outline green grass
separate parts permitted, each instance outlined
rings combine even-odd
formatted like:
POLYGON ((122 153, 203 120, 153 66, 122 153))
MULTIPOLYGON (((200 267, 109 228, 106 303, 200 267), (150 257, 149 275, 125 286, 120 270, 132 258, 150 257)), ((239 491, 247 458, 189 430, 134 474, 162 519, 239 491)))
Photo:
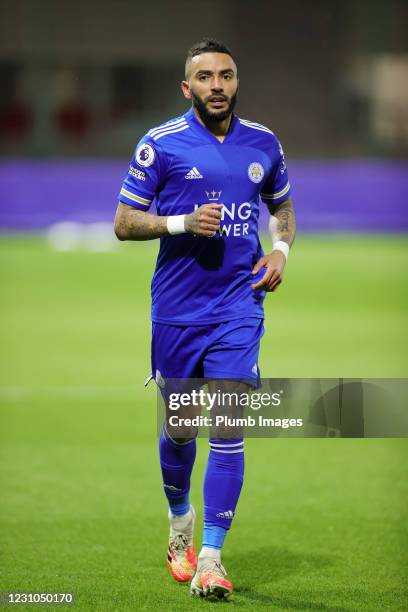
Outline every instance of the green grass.
MULTIPOLYGON (((149 286, 157 243, 125 244, 115 253, 54 253, 39 238, 3 238, 0 242, 1 274, 1 334, 3 342, 0 375, 1 421, 0 436, 0 591, 75 592, 75 610, 198 610, 212 604, 189 599, 186 587, 172 582, 163 563, 167 534, 166 510, 157 458, 155 391, 152 385, 145 389, 142 384, 149 371, 149 286)), ((223 560, 237 589, 231 609, 354 611, 406 610, 407 501, 406 465, 408 450, 406 440, 391 439, 343 440, 259 439, 246 441, 246 481, 232 529, 227 538, 223 560)), ((266 301, 267 332, 263 340, 260 364, 264 377, 406 377, 407 290, 405 283, 408 241, 401 237, 311 237, 299 239, 292 251, 284 285, 266 301)), ((201 486, 207 451, 206 441, 200 440, 191 496, 202 519, 201 486)))

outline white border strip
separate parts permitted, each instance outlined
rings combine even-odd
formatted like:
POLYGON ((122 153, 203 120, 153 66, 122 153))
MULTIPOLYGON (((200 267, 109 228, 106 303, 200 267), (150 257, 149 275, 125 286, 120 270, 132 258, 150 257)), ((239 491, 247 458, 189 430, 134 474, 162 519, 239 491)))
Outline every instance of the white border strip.
POLYGON ((155 133, 167 128, 172 127, 184 121, 186 121, 185 120, 184 116, 183 116, 179 118, 163 124, 157 127, 151 129, 146 133, 149 135, 155 134, 155 133))
POLYGON ((159 135, 158 135, 154 137, 153 138, 154 141, 156 141, 160 138, 169 134, 170 134, 182 131, 190 127, 188 126, 190 125, 186 124, 176 129, 169 130, 163 133, 162 131, 159 135))

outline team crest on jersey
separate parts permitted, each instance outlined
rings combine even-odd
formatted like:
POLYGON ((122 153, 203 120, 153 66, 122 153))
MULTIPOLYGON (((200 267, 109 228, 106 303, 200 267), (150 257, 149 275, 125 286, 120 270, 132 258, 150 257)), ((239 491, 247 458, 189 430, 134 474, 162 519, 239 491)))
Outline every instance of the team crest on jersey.
POLYGON ((251 181, 255 183, 257 183, 261 182, 264 176, 264 170, 263 166, 259 163, 258 162, 254 162, 249 165, 248 170, 248 175, 251 181))
POLYGON ((155 158, 155 152, 153 148, 150 144, 145 143, 138 148, 136 152, 135 158, 138 164, 143 167, 149 167, 153 162, 155 158))

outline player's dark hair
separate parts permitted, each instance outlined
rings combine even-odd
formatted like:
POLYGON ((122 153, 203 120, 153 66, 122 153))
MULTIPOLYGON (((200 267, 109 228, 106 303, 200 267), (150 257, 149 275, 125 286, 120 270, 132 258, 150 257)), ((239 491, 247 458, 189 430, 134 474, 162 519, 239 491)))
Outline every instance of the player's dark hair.
POLYGON ((193 57, 200 55, 204 53, 223 53, 228 55, 235 61, 233 56, 229 48, 223 43, 213 38, 205 37, 191 46, 187 53, 186 64, 186 70, 193 57))
POLYGON ((227 46, 221 42, 213 38, 205 37, 193 45, 188 51, 187 56, 187 60, 191 60, 195 56, 205 53, 212 52, 224 53, 230 55, 232 59, 234 59, 231 52, 227 46))

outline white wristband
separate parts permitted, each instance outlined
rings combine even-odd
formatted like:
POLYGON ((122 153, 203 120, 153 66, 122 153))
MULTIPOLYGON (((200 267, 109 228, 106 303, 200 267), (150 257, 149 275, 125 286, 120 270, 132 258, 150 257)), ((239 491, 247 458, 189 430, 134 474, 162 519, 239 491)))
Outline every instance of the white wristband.
POLYGON ((184 233, 186 232, 184 223, 185 221, 185 215, 175 215, 167 217, 167 229, 170 235, 174 235, 184 233))
POLYGON ((273 247, 272 251, 280 250, 285 256, 286 261, 288 259, 289 251, 289 246, 286 242, 282 241, 278 241, 274 243, 273 242, 273 247))

